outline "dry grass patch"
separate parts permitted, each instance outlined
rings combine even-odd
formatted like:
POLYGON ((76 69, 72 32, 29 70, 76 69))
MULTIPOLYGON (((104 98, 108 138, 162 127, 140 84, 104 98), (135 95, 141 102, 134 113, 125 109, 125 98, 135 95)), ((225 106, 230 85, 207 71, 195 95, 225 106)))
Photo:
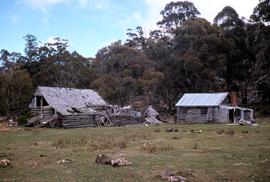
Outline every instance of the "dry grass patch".
POLYGON ((100 139, 92 140, 85 136, 81 136, 83 137, 75 138, 71 138, 73 139, 67 138, 61 138, 53 142, 51 145, 57 149, 68 149, 73 148, 71 149, 76 149, 84 147, 90 148, 88 149, 92 150, 109 150, 114 148, 118 148, 123 149, 127 147, 127 145, 128 141, 125 139, 113 139, 115 138, 109 139, 100 139))
POLYGON ((51 145, 57 149, 74 148, 81 147, 85 147, 87 144, 89 140, 88 137, 84 136, 77 138, 61 138, 52 143, 53 144, 51 145))
POLYGON ((146 143, 140 148, 144 151, 148 153, 163 152, 169 151, 174 149, 173 145, 169 143, 154 144, 150 143, 146 143))
POLYGON ((141 147, 142 150, 148 153, 153 153, 157 151, 157 146, 150 143, 146 143, 142 145, 144 146, 141 147))

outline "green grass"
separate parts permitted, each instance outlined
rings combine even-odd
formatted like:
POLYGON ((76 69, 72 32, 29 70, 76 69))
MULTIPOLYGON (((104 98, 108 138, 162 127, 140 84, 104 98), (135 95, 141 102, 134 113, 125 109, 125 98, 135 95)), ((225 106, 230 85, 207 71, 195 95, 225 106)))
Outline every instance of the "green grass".
POLYGON ((66 129, 43 129, 25 128, 3 132, 0 132, 0 159, 7 158, 11 160, 11 166, 4 168, 0 168, 0 181, 34 181, 32 182, 71 181, 160 181, 157 175, 166 170, 176 172, 187 178, 190 181, 270 181, 270 120, 265 119, 260 121, 258 126, 228 126, 220 124, 191 124, 151 126, 137 126, 102 128, 66 129), (112 158, 123 157, 132 162, 133 164, 129 166, 119 167, 116 168, 106 165, 95 164, 95 159, 98 154, 105 154, 112 158), (56 164, 59 159, 72 159, 73 163, 60 164, 56 164), (178 128, 179 132, 174 132, 168 133, 164 131, 168 127, 173 127, 178 128), (227 135, 226 133, 218 134, 219 130, 230 131, 235 131, 234 135, 227 135), (203 133, 190 133, 192 129, 201 129, 203 133), (155 132, 155 130, 160 130, 160 132, 155 132))

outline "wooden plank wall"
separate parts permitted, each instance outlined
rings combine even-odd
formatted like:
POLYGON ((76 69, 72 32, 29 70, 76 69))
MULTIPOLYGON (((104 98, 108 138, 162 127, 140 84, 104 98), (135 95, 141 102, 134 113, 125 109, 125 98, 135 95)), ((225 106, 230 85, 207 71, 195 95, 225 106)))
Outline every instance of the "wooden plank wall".
POLYGON ((214 108, 213 113, 213 117, 215 122, 220 123, 230 122, 229 121, 229 109, 225 108, 218 107, 214 108))
POLYGON ((77 128, 92 127, 96 127, 95 119, 95 115, 93 114, 77 114, 75 115, 69 115, 61 116, 62 126, 65 128, 77 128))
POLYGON ((228 121, 229 119, 229 111, 230 110, 217 107, 211 108, 212 107, 207 108, 207 110, 206 114, 202 114, 201 111, 202 108, 198 107, 192 108, 187 108, 177 107, 176 122, 181 123, 185 123, 183 122, 190 123, 205 123, 212 122, 223 123, 228 121))

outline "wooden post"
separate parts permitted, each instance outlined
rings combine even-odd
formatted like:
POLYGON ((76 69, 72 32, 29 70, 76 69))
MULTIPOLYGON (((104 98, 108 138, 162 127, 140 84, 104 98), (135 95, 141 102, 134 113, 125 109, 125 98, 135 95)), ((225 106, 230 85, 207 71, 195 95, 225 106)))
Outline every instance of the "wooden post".
POLYGON ((43 118, 43 97, 42 96, 40 101, 41 103, 41 118, 43 118))
POLYGON ((37 106, 37 98, 38 97, 34 96, 33 101, 33 107, 36 108, 37 106))

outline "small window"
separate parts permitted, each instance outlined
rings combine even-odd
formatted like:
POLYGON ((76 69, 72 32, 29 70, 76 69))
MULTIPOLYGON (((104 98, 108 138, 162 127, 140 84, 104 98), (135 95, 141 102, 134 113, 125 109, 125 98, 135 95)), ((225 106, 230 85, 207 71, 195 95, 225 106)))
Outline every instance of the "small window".
POLYGON ((201 108, 200 113, 201 111, 201 115, 206 115, 208 110, 207 108, 201 108))

